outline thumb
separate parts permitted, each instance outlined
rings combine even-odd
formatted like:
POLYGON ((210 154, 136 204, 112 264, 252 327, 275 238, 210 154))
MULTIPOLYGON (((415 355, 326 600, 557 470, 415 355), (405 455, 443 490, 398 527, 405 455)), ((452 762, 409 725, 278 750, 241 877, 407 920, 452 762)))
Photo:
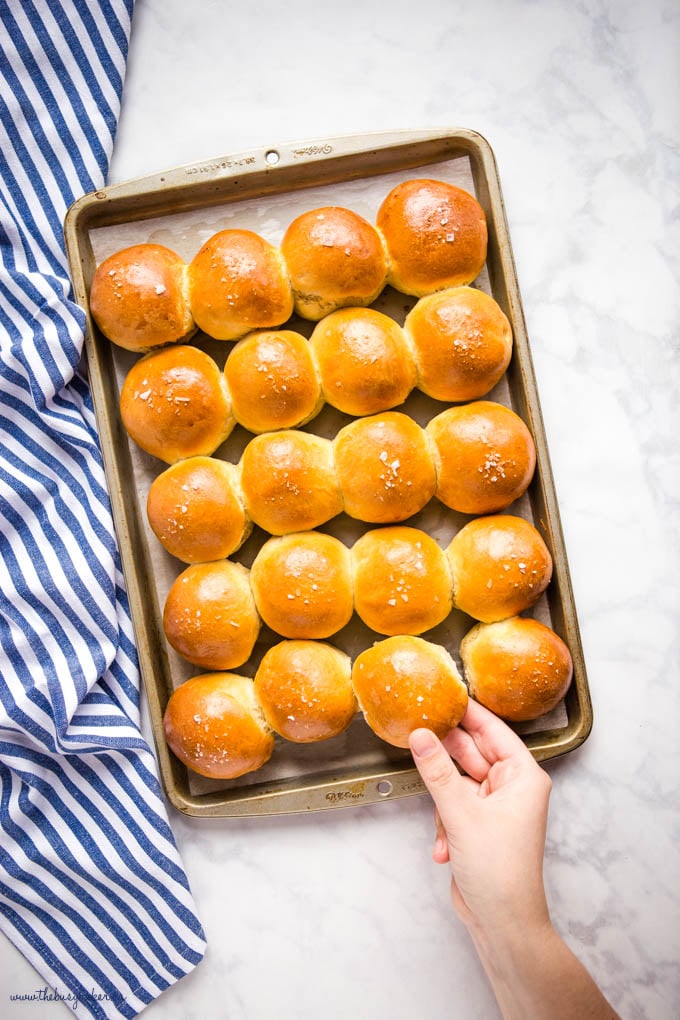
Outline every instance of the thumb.
POLYGON ((447 822, 453 821, 452 815, 454 806, 460 793, 462 779, 451 758, 439 739, 432 731, 421 728, 410 733, 409 746, 419 773, 435 803, 437 810, 445 828, 449 828, 447 822))

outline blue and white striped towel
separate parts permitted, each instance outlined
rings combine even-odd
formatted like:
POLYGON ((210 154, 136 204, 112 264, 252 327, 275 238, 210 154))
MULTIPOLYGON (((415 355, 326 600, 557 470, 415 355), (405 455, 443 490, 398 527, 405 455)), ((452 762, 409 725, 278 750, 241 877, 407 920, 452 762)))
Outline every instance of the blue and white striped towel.
POLYGON ((93 1017, 132 1017, 200 961, 206 946, 165 810, 153 757, 140 732, 138 667, 88 387, 80 364, 85 316, 72 300, 62 236, 64 214, 75 198, 104 184, 116 128, 128 48, 133 0, 0 0, 0 199, 2 262, 0 275, 0 569, 2 573, 0 615, 0 927, 62 999, 93 1017))

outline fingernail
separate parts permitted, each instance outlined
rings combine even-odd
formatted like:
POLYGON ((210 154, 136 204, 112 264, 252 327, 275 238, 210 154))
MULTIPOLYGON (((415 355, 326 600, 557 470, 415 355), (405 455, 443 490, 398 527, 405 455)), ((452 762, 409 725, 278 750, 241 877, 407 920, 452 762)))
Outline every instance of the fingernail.
POLYGON ((437 748, 437 741, 434 733, 426 729, 418 729, 411 733, 410 738, 410 747, 414 756, 421 758, 427 757, 433 754, 437 748))

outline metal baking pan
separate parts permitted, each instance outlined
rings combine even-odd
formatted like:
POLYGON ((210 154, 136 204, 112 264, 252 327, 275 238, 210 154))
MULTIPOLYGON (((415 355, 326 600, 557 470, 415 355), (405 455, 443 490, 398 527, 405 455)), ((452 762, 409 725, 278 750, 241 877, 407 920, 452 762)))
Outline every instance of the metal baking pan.
MULTIPOLYGON (((517 728, 536 759, 545 761, 575 749, 588 737, 592 724, 592 709, 559 512, 494 153, 484 138, 471 130, 453 129, 442 132, 393 132, 272 145, 179 168, 99 190, 76 201, 65 220, 65 240, 76 300, 87 313, 86 357, 111 500, 162 781, 170 802, 189 815, 239 816, 322 810, 421 793, 425 790, 408 752, 391 747, 373 735, 359 715, 343 735, 314 745, 297 745, 278 739, 271 761, 257 772, 230 782, 208 781, 192 773, 171 754, 163 737, 162 716, 171 691, 196 671, 168 647, 161 624, 165 591, 184 566, 164 552, 147 526, 145 508, 147 485, 165 465, 136 449, 122 427, 118 409, 119 387, 136 356, 115 347, 99 333, 89 313, 88 293, 96 264, 113 251, 144 240, 166 244, 189 261, 208 236, 228 226, 250 228, 278 244, 287 224, 300 212, 327 204, 346 205, 373 222, 382 197, 400 180, 425 176, 451 181, 475 193, 486 213, 489 234, 487 265, 475 285, 490 292, 510 318, 515 350, 506 376, 488 397, 508 404, 525 420, 534 435, 538 466, 528 493, 509 510, 533 519, 552 553, 555 568, 549 590, 534 611, 566 641, 574 661, 574 679, 563 704, 543 719, 517 728)), ((465 519, 438 506, 408 521, 448 541, 465 519)), ((458 663, 459 639, 474 622, 455 610, 447 622, 424 636, 446 645, 458 663)), ((330 641, 352 654, 376 638, 354 622, 330 641)), ((402 320, 414 301, 387 288, 374 305, 402 320)), ((347 419, 327 407, 307 429, 331 436, 347 419)), ((409 411, 422 422, 444 407, 414 393, 409 411)), ((238 428, 217 455, 237 460, 249 436, 238 428)), ((222 365, 232 345, 198 335, 191 343, 206 347, 222 365)), ((253 675, 260 657, 276 637, 264 629, 252 660, 236 672, 253 675)), ((255 532, 234 558, 249 565, 265 535, 255 532)), ((358 524, 341 517, 323 528, 347 539, 358 524)), ((309 335, 314 324, 295 319, 287 326, 309 335)))

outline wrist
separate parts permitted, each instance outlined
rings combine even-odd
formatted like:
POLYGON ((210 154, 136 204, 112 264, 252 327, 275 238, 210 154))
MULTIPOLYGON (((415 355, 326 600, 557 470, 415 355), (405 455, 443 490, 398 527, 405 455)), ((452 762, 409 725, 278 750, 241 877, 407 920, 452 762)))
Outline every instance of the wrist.
POLYGON ((524 920, 518 917, 514 924, 471 929, 477 950, 505 1020, 571 1020, 575 1017, 587 1017, 591 1020, 620 1020, 590 975, 553 927, 546 912, 544 920, 537 918, 525 925, 524 920))
POLYGON ((510 967, 515 970, 525 964, 530 965, 553 937, 558 937, 546 912, 545 916, 528 919, 518 915, 511 919, 499 919, 493 923, 480 924, 475 920, 468 925, 468 930, 482 960, 487 961, 496 969, 510 967))
POLYGON ((472 924, 469 930, 480 959, 506 1020, 524 1017, 531 1014, 530 1003, 526 998, 528 991, 535 979, 536 972, 542 967, 542 963, 551 953, 554 940, 559 940, 546 911, 545 916, 526 919, 518 915, 514 919, 486 925, 472 924))
POLYGON ((495 894, 491 896, 487 889, 482 897, 466 897, 466 915, 463 919, 473 940, 481 948, 487 946, 495 952, 510 952, 515 950, 515 942, 519 939, 529 944, 541 939, 547 931, 552 929, 546 897, 542 880, 522 874, 503 881, 498 877, 489 884, 495 894))

